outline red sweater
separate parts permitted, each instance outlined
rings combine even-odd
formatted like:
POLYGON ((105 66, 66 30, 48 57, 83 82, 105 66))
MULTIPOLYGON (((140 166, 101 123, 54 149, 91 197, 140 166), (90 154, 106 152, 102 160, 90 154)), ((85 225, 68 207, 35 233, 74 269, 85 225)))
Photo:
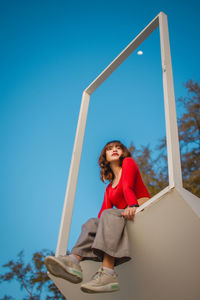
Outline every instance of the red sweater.
POLYGON ((110 182, 105 191, 103 203, 100 211, 98 217, 99 219, 103 210, 111 208, 114 206, 119 209, 123 209, 129 206, 139 206, 137 199, 144 197, 151 197, 146 187, 143 182, 139 169, 134 159, 130 157, 126 157, 123 161, 122 166, 122 170, 120 179, 118 185, 113 188, 110 182))

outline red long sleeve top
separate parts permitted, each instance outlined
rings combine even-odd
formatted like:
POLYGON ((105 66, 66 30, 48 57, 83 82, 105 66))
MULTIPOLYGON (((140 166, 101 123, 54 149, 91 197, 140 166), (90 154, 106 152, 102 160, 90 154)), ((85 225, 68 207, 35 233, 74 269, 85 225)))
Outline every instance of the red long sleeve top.
POLYGON ((98 215, 99 219, 103 211, 103 210, 115 207, 119 209, 123 209, 129 206, 139 206, 137 199, 144 197, 151 197, 146 187, 143 182, 139 169, 134 159, 130 157, 126 157, 122 163, 122 170, 120 179, 117 185, 113 188, 110 182, 105 191, 103 203, 100 211, 98 215))

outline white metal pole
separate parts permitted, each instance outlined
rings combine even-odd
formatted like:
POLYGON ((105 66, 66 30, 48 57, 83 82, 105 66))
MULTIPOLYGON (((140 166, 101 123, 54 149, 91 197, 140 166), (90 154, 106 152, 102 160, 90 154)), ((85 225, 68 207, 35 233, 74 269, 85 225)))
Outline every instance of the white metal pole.
POLYGON ((180 155, 179 142, 178 133, 177 122, 175 101, 172 68, 171 59, 169 38, 167 17, 162 11, 159 15, 160 42, 161 46, 161 55, 162 65, 163 83, 164 97, 165 111, 166 133, 167 146, 168 160, 168 165, 169 185, 172 187, 177 186, 182 187, 182 177, 180 155))
POLYGON ((65 255, 66 253, 68 242, 70 230, 71 221, 72 217, 74 200, 75 196, 77 180, 78 176, 81 156, 83 142, 88 111, 90 96, 84 91, 82 96, 82 100, 80 110, 75 139, 72 156, 69 174, 64 203, 61 222, 56 252, 56 256, 61 255, 65 255))

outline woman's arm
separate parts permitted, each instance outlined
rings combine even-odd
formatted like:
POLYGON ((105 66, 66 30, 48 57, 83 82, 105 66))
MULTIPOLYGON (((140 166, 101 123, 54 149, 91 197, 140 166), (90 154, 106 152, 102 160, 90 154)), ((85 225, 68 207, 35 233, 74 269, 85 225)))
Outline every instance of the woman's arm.
POLYGON ((99 210, 98 218, 100 218, 101 214, 102 214, 103 210, 110 208, 114 207, 113 206, 110 200, 109 201, 108 189, 108 185, 105 191, 103 203, 100 212, 99 210))
POLYGON ((127 202, 128 206, 134 206, 138 207, 139 206, 136 195, 134 191, 134 188, 139 169, 136 163, 131 157, 128 157, 124 159, 122 166, 122 175, 123 173, 122 184, 123 192, 125 199, 127 202))

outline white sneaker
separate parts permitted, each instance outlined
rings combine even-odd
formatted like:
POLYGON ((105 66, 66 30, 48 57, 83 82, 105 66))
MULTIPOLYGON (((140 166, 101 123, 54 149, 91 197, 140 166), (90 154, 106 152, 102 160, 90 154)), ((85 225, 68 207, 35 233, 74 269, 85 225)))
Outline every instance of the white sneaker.
POLYGON ((81 266, 74 261, 74 259, 69 256, 60 256, 56 257, 52 256, 47 256, 44 261, 47 269, 51 274, 57 277, 60 277, 73 283, 79 283, 81 282, 83 278, 81 266))
POLYGON ((101 267, 93 276, 91 280, 87 283, 81 285, 81 289, 83 292, 90 293, 103 293, 119 291, 120 289, 119 284, 117 278, 118 277, 116 273, 113 274, 115 275, 112 275, 107 272, 101 267))

